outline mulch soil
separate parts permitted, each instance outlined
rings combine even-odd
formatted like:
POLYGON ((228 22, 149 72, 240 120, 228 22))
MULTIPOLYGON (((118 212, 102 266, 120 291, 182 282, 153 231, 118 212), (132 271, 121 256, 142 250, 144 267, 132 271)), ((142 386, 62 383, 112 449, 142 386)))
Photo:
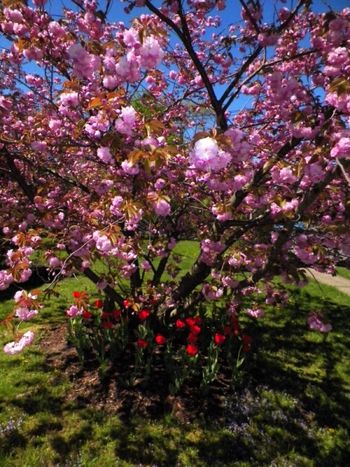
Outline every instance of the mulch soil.
POLYGON ((180 393, 175 396, 169 394, 168 387, 169 382, 162 368, 155 368, 151 380, 146 382, 141 378, 136 379, 131 383, 127 380, 130 373, 131 362, 127 355, 114 365, 109 367, 102 377, 100 374, 97 362, 92 358, 85 361, 83 366, 80 362, 75 348, 67 342, 67 326, 63 324, 47 330, 41 341, 41 348, 46 356, 46 362, 48 366, 59 371, 70 380, 72 386, 67 395, 67 401, 73 402, 79 405, 116 414, 127 419, 131 416, 138 415, 151 419, 160 418, 169 412, 181 422, 188 423, 194 419, 213 420, 221 421, 224 416, 224 402, 230 390, 229 382, 225 375, 221 375, 217 382, 204 394, 197 382, 193 381, 182 389, 180 393))

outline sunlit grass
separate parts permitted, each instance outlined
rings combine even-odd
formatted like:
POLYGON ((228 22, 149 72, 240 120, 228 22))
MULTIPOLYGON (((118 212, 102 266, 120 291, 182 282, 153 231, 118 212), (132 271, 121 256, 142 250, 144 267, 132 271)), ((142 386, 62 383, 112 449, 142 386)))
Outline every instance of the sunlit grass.
POLYGON ((347 279, 350 279, 350 270, 348 268, 342 267, 337 267, 336 270, 338 275, 347 279))
MULTIPOLYGON (((350 456, 348 408, 350 404, 350 326, 348 318, 350 311, 350 298, 331 287, 318 284, 312 280, 303 290, 290 287, 291 295, 289 303, 281 307, 268 307, 265 318, 257 322, 247 317, 242 322, 246 332, 253 336, 253 351, 248 357, 235 390, 224 399, 224 417, 217 421, 201 417, 184 424, 168 413, 153 419, 147 419, 134 415, 124 418, 68 400, 73 385, 62 372, 47 363, 46 358, 39 346, 40 338, 48 327, 52 328, 66 321, 64 312, 72 300, 72 291, 84 290, 97 297, 95 287, 88 279, 78 276, 61 281, 56 291, 60 294, 50 296, 39 316, 31 325, 37 334, 36 343, 21 354, 11 357, 0 353, 0 465, 10 467, 35 466, 133 466, 137 465, 178 466, 257 466, 266 465, 310 466, 347 465, 350 456), (333 331, 327 336, 307 330, 306 319, 310 311, 318 311, 333 325, 333 331)), ((182 270, 187 269, 198 254, 198 243, 186 242, 175 248, 175 254, 182 254, 182 270)), ((13 304, 10 300, 0 302, 0 316, 4 316, 11 311, 13 304)), ((2 344, 10 337, 3 336, 2 344)))

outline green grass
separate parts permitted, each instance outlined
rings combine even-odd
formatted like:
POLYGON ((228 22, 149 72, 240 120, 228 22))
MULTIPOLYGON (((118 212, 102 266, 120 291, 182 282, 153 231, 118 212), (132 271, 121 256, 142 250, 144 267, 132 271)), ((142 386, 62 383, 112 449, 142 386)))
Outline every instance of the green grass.
MULTIPOLYGON (((0 353, 0 466, 10 467, 65 466, 151 466, 261 466, 265 465, 286 466, 346 466, 350 457, 348 408, 350 404, 350 324, 348 318, 350 311, 350 298, 329 286, 320 285, 312 281, 302 290, 291 288, 291 300, 287 306, 270 308, 265 318, 257 322, 246 318, 245 323, 246 329, 253 337, 253 351, 246 363, 235 391, 224 399, 224 417, 218 422, 200 417, 188 423, 181 423, 168 413, 151 420, 134 415, 124 418, 69 400, 72 384, 63 373, 47 363, 45 356, 39 348, 40 337, 48 326, 52 327, 65 321, 64 312, 74 290, 94 291, 94 286, 86 279, 78 277, 64 280, 59 285, 59 296, 51 296, 36 322, 35 328, 38 335, 35 344, 18 356, 10 357, 0 353), (306 319, 309 311, 319 311, 333 324, 333 331, 326 336, 307 330, 306 319)), ((183 254, 182 267, 188 266, 198 253, 198 247, 187 241, 179 252, 183 254)), ((12 308, 12 301, 1 301, 0 316, 5 316, 12 308)))
POLYGON ((337 267, 336 270, 338 275, 347 279, 350 279, 350 270, 348 268, 342 267, 337 267))

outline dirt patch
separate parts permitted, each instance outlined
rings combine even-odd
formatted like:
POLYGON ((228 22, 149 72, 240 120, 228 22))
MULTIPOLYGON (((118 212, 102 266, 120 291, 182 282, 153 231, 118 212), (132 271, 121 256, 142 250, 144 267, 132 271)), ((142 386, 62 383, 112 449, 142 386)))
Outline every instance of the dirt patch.
POLYGON ((169 380, 161 367, 155 367, 152 378, 147 382, 141 378, 136 378, 130 381, 130 370, 132 366, 130 359, 127 354, 114 365, 109 367, 101 377, 97 361, 91 358, 81 364, 75 348, 67 343, 67 330, 65 325, 60 325, 52 328, 45 333, 40 345, 46 356, 46 361, 48 365, 62 372, 70 381, 72 385, 67 395, 67 401, 75 402, 80 406, 91 407, 95 410, 102 410, 117 414, 126 419, 134 415, 139 415, 146 418, 158 418, 167 413, 171 413, 181 422, 188 423, 194 419, 223 420, 225 412, 225 401, 230 390, 229 380, 226 375, 222 374, 217 382, 204 395, 197 382, 193 381, 182 389, 181 393, 175 396, 169 394, 168 386, 169 380))

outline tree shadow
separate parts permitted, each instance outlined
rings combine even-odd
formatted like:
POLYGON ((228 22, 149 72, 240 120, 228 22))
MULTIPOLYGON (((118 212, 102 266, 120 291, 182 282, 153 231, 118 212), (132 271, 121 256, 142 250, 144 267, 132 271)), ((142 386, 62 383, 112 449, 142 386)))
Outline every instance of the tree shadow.
POLYGON ((6 290, 0 291, 0 302, 7 300, 12 299, 15 293, 19 290, 31 290, 39 287, 46 283, 50 283, 52 280, 52 273, 53 272, 49 273, 47 268, 43 266, 36 266, 32 268, 32 274, 30 278, 26 282, 22 283, 15 283, 10 285, 6 290))
POLYGON ((253 330, 258 348, 250 365, 249 371, 255 384, 266 384, 273 388, 286 391, 292 395, 301 399, 307 410, 314 410, 318 423, 330 426, 337 426, 341 425, 349 428, 348 418, 350 369, 349 362, 350 326, 348 318, 350 311, 350 307, 342 306, 330 301, 318 302, 310 296, 297 296, 296 307, 283 311, 283 317, 275 313, 272 320, 253 330), (312 310, 316 304, 323 307, 332 318, 333 331, 329 335, 321 336, 307 330, 305 322, 308 310, 312 310))

